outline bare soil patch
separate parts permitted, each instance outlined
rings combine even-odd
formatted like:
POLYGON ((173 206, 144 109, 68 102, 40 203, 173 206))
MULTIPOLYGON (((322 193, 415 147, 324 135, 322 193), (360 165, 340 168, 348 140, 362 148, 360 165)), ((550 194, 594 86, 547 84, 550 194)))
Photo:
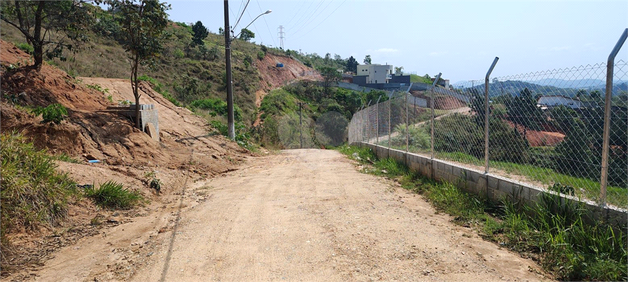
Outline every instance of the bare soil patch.
POLYGON ((46 149, 53 154, 67 154, 81 163, 77 164, 59 162, 59 170, 67 173, 79 184, 100 184, 110 180, 124 184, 125 188, 139 191, 151 202, 147 206, 127 211, 111 211, 98 208, 87 199, 80 199, 70 206, 66 221, 54 226, 42 226, 40 230, 31 231, 15 230, 7 234, 12 243, 11 257, 3 262, 2 273, 3 277, 10 274, 16 279, 38 267, 53 256, 53 251, 63 246, 71 245, 85 236, 93 236, 112 226, 127 222, 138 216, 146 216, 176 193, 186 179, 199 180, 237 169, 239 165, 251 153, 219 135, 201 118, 184 108, 177 107, 154 91, 148 83, 142 83, 142 104, 154 104, 159 114, 161 142, 157 142, 136 128, 133 121, 126 117, 105 111, 107 106, 114 104, 119 100, 133 100, 130 81, 121 79, 87 78, 72 78, 62 71, 44 63, 40 71, 15 67, 19 62, 21 66, 28 64, 29 56, 10 43, 0 40, 1 87, 3 93, 0 106, 2 132, 18 132, 31 139, 37 148, 46 149), (27 108, 44 107, 54 103, 60 103, 68 109, 68 117, 59 124, 43 124, 41 117, 35 117, 27 108), (148 187, 149 175, 153 175, 162 181, 162 193, 158 195, 148 187), (105 94, 94 89, 95 85, 107 90, 105 94), (96 164, 88 164, 87 159, 102 161, 96 164), (110 94, 113 104, 108 100, 110 94))
POLYGON ((391 181, 358 172, 354 163, 335 151, 321 150, 294 150, 260 158, 251 158, 242 169, 208 181, 191 182, 150 216, 138 217, 132 222, 121 224, 96 236, 82 239, 74 247, 64 247, 38 271, 30 275, 39 281, 57 280, 61 276, 68 281, 265 281, 271 280, 302 281, 364 281, 369 280, 398 281, 538 281, 547 280, 534 262, 484 240, 471 229, 453 224, 450 216, 438 213, 419 195, 408 192, 391 181))

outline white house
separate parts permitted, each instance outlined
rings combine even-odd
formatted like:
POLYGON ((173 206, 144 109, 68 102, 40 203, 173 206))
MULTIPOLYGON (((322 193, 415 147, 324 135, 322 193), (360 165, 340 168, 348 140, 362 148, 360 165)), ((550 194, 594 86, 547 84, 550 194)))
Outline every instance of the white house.
POLYGON ((366 83, 370 84, 377 83, 387 83, 393 73, 393 65, 367 64, 369 65, 358 65, 357 70, 357 76, 366 76, 366 83))
POLYGON ((561 105, 572 109, 579 109, 583 106, 581 100, 573 99, 568 97, 557 95, 552 95, 548 96, 541 96, 537 102, 537 106, 544 110, 547 109, 557 107, 561 105))

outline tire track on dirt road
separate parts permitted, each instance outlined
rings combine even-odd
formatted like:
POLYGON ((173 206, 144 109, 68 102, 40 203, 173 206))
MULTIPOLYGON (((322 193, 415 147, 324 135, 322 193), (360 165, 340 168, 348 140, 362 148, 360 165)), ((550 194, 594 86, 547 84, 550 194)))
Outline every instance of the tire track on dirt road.
MULTIPOLYGON (((308 149, 284 151, 279 154, 249 159, 245 167, 210 180, 189 185, 190 195, 203 195, 205 200, 182 210, 169 257, 168 253, 173 230, 171 229, 152 239, 154 253, 141 264, 129 266, 136 267, 132 276, 124 276, 117 280, 136 281, 160 281, 166 263, 168 268, 163 281, 368 281, 373 280, 392 281, 535 281, 548 280, 537 273, 539 268, 535 263, 481 239, 473 230, 453 224, 449 216, 437 213, 421 196, 402 189, 392 181, 358 172, 354 163, 336 151, 308 149)), ((63 259, 51 260, 55 265, 54 271, 74 281, 86 279, 69 271, 64 272, 63 259)), ((88 269, 102 262, 95 260, 75 262, 74 268, 88 269)), ((116 280, 105 274, 87 277, 99 281, 116 280)), ((132 230, 142 222, 125 224, 125 229, 132 230)), ((112 236, 124 230, 111 230, 112 236)))

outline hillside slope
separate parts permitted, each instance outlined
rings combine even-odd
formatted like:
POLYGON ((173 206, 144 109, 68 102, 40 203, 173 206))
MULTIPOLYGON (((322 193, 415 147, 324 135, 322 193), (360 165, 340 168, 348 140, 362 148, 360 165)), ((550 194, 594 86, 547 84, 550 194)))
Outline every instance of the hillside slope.
MULTIPOLYGON (((164 43, 164 49, 154 65, 142 67, 140 73, 156 79, 176 99, 186 105, 196 100, 212 98, 226 99, 224 45, 224 36, 212 33, 204 40, 206 49, 211 51, 213 55, 202 55, 198 47, 189 47, 192 39, 191 27, 181 23, 171 23, 166 31, 173 36, 164 43)), ((243 123, 250 126, 256 118, 256 111, 262 99, 269 91, 296 79, 322 80, 315 70, 286 55, 283 51, 264 47, 240 40, 235 40, 232 45, 232 62, 234 101, 243 111, 243 123), (276 63, 284 63, 284 68, 276 68, 276 63), (260 61, 260 51, 265 55, 260 61)), ((130 67, 128 55, 116 40, 108 36, 91 31, 87 36, 91 39, 76 52, 64 51, 63 55, 65 59, 55 58, 48 61, 74 77, 130 78, 130 67)), ((25 43, 23 36, 14 28, 0 21, 0 30, 3 40, 15 43, 25 43)))
POLYGON ((142 103, 153 103, 158 110, 161 130, 161 142, 157 142, 136 128, 131 120, 123 116, 105 111, 111 100, 126 100, 132 97, 129 80, 94 78, 75 79, 55 67, 45 64, 40 72, 23 67, 30 57, 10 43, 0 40, 0 69, 2 96, 0 107, 2 133, 18 132, 33 141, 36 147, 55 155, 67 154, 78 163, 58 162, 58 169, 66 173, 78 184, 98 185, 111 180, 122 184, 128 189, 137 190, 152 202, 141 208, 120 213, 115 211, 98 208, 86 198, 80 199, 69 207, 66 219, 54 226, 44 227, 40 230, 9 230, 6 235, 13 247, 9 261, 3 261, 2 276, 7 275, 9 271, 26 271, 46 260, 55 249, 75 242, 82 237, 99 234, 99 226, 114 226, 123 222, 146 219, 134 217, 141 215, 146 216, 166 204, 176 205, 178 194, 185 188, 188 178, 196 181, 229 171, 236 170, 243 159, 250 155, 248 151, 213 131, 206 121, 184 108, 177 107, 151 89, 148 83, 142 83, 142 103), (59 124, 42 123, 42 118, 31 113, 33 108, 46 106, 57 102, 68 109, 68 117, 59 124), (148 175, 153 175, 162 181, 161 195, 148 188, 148 175), (101 160, 96 164, 89 164, 86 160, 101 160), (104 220, 107 224, 102 225, 92 224, 104 220))

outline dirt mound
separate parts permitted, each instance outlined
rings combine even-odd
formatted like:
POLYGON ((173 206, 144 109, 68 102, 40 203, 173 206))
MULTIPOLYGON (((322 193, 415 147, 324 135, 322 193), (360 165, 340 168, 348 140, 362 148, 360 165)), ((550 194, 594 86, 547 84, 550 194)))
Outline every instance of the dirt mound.
POLYGON ((306 66, 291 57, 275 55, 267 53, 263 60, 256 60, 255 64, 259 71, 261 78, 260 90, 256 92, 256 106, 259 107, 262 100, 268 91, 286 84, 295 80, 310 80, 321 81, 322 79, 319 73, 312 68, 306 66), (277 67, 277 64, 283 64, 283 67, 277 67))
MULTIPOLYGON (((133 121, 127 117, 106 111, 107 106, 114 105, 117 101, 134 100, 129 80, 118 79, 84 78, 74 79, 61 70, 44 63, 40 72, 26 67, 31 61, 30 56, 11 44, 0 40, 0 69, 2 96, 0 103, 1 127, 3 132, 16 131, 31 139, 37 148, 45 149, 54 154, 64 153, 79 160, 79 164, 60 163, 59 169, 80 184, 99 184, 111 180, 124 184, 126 188, 140 191, 145 197, 156 201, 145 212, 131 211, 121 214, 114 221, 116 225, 140 214, 144 214, 165 202, 172 201, 172 197, 186 185, 188 177, 194 181, 237 169, 241 161, 251 153, 217 133, 205 121, 186 109, 175 106, 152 89, 150 84, 143 82, 141 86, 141 104, 154 104, 158 112, 161 142, 156 141, 135 127, 133 121), (68 109, 68 115, 60 124, 42 123, 42 118, 31 113, 30 108, 47 106, 54 103, 60 103, 68 109), (147 186, 147 175, 153 175, 162 181, 162 193, 157 195, 147 186), (87 164, 90 159, 101 160, 99 164, 87 164)), ((3 270, 2 275, 6 275, 6 269, 26 269, 47 259, 49 253, 63 245, 71 244, 82 237, 98 234, 92 223, 117 212, 100 211, 85 199, 70 206, 67 220, 60 226, 35 234, 8 234, 16 250, 14 258, 3 270), (58 233, 60 229, 77 231, 58 233)))
POLYGON ((83 159, 95 158, 114 165, 157 165, 170 168, 184 167, 190 156, 191 149, 186 146, 196 142, 195 154, 207 154, 207 161, 197 164, 198 170, 210 176, 228 170, 232 166, 226 157, 231 154, 246 154, 246 151, 221 136, 210 136, 211 128, 201 119, 193 115, 189 110, 177 107, 152 89, 148 83, 141 83, 142 104, 154 104, 159 114, 162 143, 155 141, 135 127, 132 120, 113 113, 104 112, 107 106, 113 104, 107 100, 134 100, 129 80, 118 79, 79 78, 74 79, 61 70, 45 64, 39 72, 25 68, 5 67, 29 56, 9 43, 1 41, 2 64, 6 70, 2 74, 2 87, 4 94, 2 105, 2 130, 16 130, 31 138, 38 148, 45 148, 54 153, 65 153, 71 156, 83 159), (57 102, 68 108, 68 118, 60 124, 41 124, 41 119, 19 109, 19 106, 46 106, 57 102), (99 85, 104 92, 94 90, 95 85, 99 85), (10 54, 5 61, 5 54, 10 54))

